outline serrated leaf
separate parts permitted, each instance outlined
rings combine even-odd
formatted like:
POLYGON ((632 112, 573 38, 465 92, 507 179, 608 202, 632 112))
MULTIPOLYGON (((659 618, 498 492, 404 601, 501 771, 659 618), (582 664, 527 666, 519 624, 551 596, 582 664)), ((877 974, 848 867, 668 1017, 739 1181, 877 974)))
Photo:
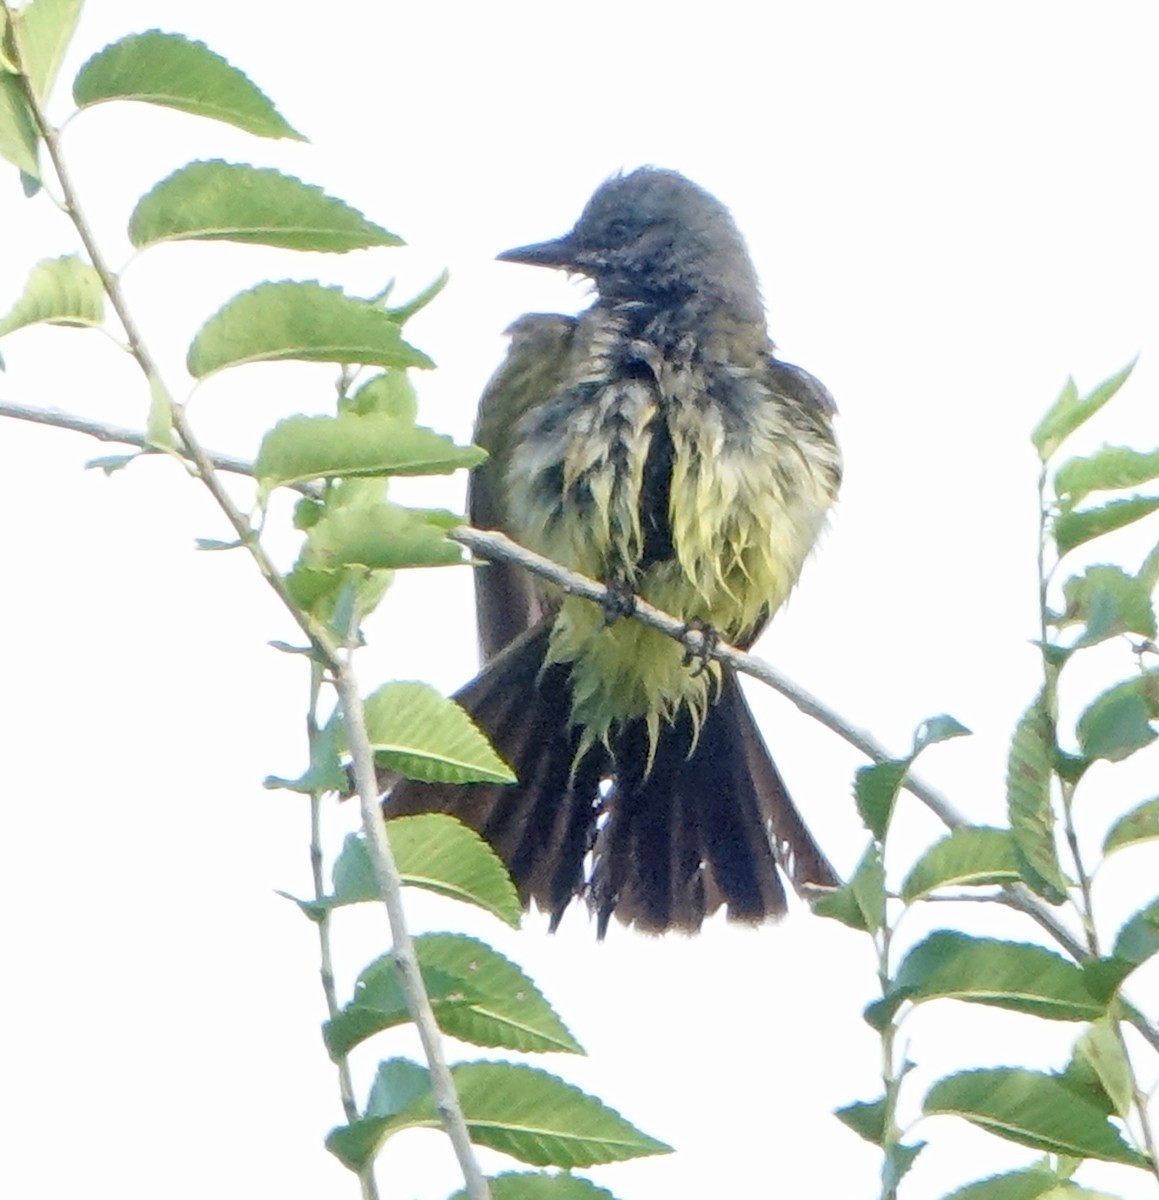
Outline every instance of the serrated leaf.
MULTIPOLYGON (((583 1167, 671 1151, 671 1147, 642 1133, 601 1101, 543 1071, 521 1065, 483 1062, 458 1064, 451 1070, 472 1141, 536 1166, 583 1167)), ((384 1140, 405 1127, 438 1127, 433 1096, 419 1099, 393 1117, 365 1119, 333 1131, 327 1139, 327 1148, 352 1170, 360 1170, 384 1140)))
POLYGON ((49 94, 79 18, 83 0, 30 0, 15 13, 23 67, 29 77, 38 100, 43 101, 49 94))
POLYGON ((1005 829, 976 826, 956 829, 927 850, 913 867, 903 884, 901 895, 907 904, 942 887, 953 886, 966 887, 1012 883, 1020 878, 1019 861, 1011 832, 1005 829))
POLYGON ((222 368, 260 362, 292 360, 402 367, 432 367, 431 359, 402 339, 399 326, 374 303, 345 295, 340 288, 324 286, 316 282, 283 281, 264 283, 234 297, 203 325, 190 347, 186 364, 191 375, 200 379, 222 368))
POLYGON ((1138 1166, 1145 1165, 1146 1160, 1126 1144, 1097 1105, 1077 1094, 1058 1076, 1018 1068, 1002 1067, 962 1072, 936 1082, 927 1094, 922 1110, 927 1114, 955 1114, 1005 1139, 1049 1153, 1092 1158, 1138 1166))
POLYGON ((99 326, 104 316, 104 291, 99 277, 92 267, 74 255, 40 261, 32 268, 21 296, 11 310, 0 321, 0 336, 31 324, 46 323, 73 326, 99 326))
POLYGON ((1127 447, 1104 446, 1092 455, 1068 460, 1054 474, 1054 490, 1070 507, 1078 503, 1091 492, 1122 489, 1141 485, 1159 477, 1159 450, 1144 452, 1127 447))
POLYGON ((1138 579, 1114 565, 1096 565, 1088 568, 1082 576, 1069 578, 1063 588, 1066 604, 1065 615, 1055 624, 1064 625, 1078 621, 1087 626, 1078 646, 1092 645, 1110 637, 1131 631, 1152 639, 1156 634, 1156 620, 1149 589, 1138 579))
POLYGON ((971 735, 971 730, 949 714, 941 714, 925 720, 918 728, 915 735, 911 761, 926 748, 937 743, 956 738, 971 735))
POLYGON ((332 571, 349 564, 375 569, 460 565, 465 561, 462 546, 446 537, 446 524, 433 520, 428 512, 385 503, 374 508, 341 508, 327 511, 309 530, 302 557, 302 567, 332 571))
POLYGON ((0 71, 0 155, 19 169, 24 176, 40 182, 40 174, 38 161, 39 133, 18 78, 14 75, 0 71))
POLYGON ((833 1113, 842 1123, 865 1140, 876 1146, 881 1146, 885 1139, 886 1101, 884 1096, 872 1102, 858 1101, 838 1109, 833 1113))
POLYGON ((1104 1005, 1090 995, 1082 969, 1055 953, 1037 945, 974 937, 945 929, 933 933, 910 950, 899 967, 886 1000, 917 1002, 930 999, 947 998, 1004 1008, 1056 1020, 1093 1020, 1105 1013, 1104 1005))
POLYGON ((473 467, 485 458, 485 453, 472 446, 458 447, 450 437, 394 416, 377 413, 363 415, 347 412, 334 416, 295 416, 278 422, 264 437, 253 469, 264 489, 326 477, 445 474, 473 467))
POLYGON ((1090 759, 1105 759, 1113 762, 1122 760, 1156 740, 1156 734, 1149 722, 1159 716, 1159 673, 1147 672, 1109 689, 1094 700, 1081 715, 1077 724, 1078 739, 1084 756, 1090 759))
MULTIPOLYGON (((501 860, 480 836, 454 818, 444 814, 425 814, 388 820, 387 829, 396 863, 405 885, 416 886, 481 907, 513 927, 518 927, 522 916, 518 895, 501 860)), ((333 868, 334 894, 323 901, 329 907, 379 900, 379 892, 369 854, 360 834, 348 836, 333 868)))
POLYGON ((1159 838, 1159 795, 1140 804, 1115 822, 1104 839, 1103 848, 1104 854, 1108 854, 1115 850, 1139 842, 1159 838))
POLYGON ((295 250, 339 253, 376 246, 398 246, 403 241, 336 197, 328 195, 322 189, 275 170, 215 160, 187 164, 158 184, 137 203, 129 222, 129 240, 138 248, 172 240, 220 240, 273 246, 295 250))
POLYGON ((1066 895, 1066 881, 1059 866, 1054 838, 1054 812, 1051 804, 1050 785, 1054 738, 1050 720, 1039 697, 1020 719, 1012 740, 1007 773, 1007 800, 1011 831, 1023 879, 1032 890, 1054 905, 1062 903, 1066 895))
POLYGON ((427 782, 465 783, 472 782, 515 783, 516 776, 495 752, 485 736, 461 707, 429 685, 419 682, 390 682, 377 689, 365 702, 366 728, 378 763, 411 778, 427 782))
POLYGON ((1053 522, 1053 533, 1059 555, 1064 555, 1073 549, 1095 538, 1127 526, 1159 510, 1159 497, 1134 496, 1130 498, 1111 501, 1102 506, 1062 513, 1053 522))
POLYGON ((943 1200, 1044 1200, 1060 1183, 1059 1177, 1052 1171, 1043 1167, 1033 1168, 995 1175, 971 1183, 947 1196, 943 1200))
POLYGON ((877 841, 883 840, 887 829, 897 795, 910 765, 910 758, 872 764, 858 769, 855 780, 855 797, 859 814, 877 841))
MULTIPOLYGON (((531 980, 516 965, 483 942, 465 935, 437 933, 415 937, 415 950, 438 1023, 443 1032, 471 1044, 527 1052, 584 1052, 531 980)), ((397 966, 389 954, 378 959, 360 974, 352 1002, 324 1026, 324 1039, 332 1056, 338 1058, 376 1032, 409 1021, 397 966)))
POLYGON ((377 413, 413 423, 417 415, 418 407, 417 393, 406 371, 389 369, 369 378, 350 396, 340 401, 340 411, 362 415, 377 413))
POLYGON ((1085 396, 1080 396, 1073 379, 1068 379, 1059 396, 1032 432, 1031 439, 1042 461, 1046 462, 1065 439, 1105 405, 1124 384, 1134 368, 1136 359, 1101 383, 1085 396))
POLYGON ((1133 1107, 1134 1081, 1131 1069, 1115 1024, 1108 1016, 1092 1023, 1079 1038, 1074 1051, 1075 1060, 1084 1062, 1097 1079, 1102 1090, 1108 1099, 1112 1112, 1125 1119, 1133 1107))
POLYGON ((82 66, 73 83, 74 101, 81 107, 115 99, 142 101, 229 123, 256 136, 305 140, 280 114, 266 95, 244 74, 204 44, 172 33, 153 30, 125 37, 105 47, 82 66))
MULTIPOLYGON (((583 1178, 567 1173, 525 1172, 511 1172, 487 1178, 492 1200, 615 1200, 613 1194, 583 1178)), ((449 1200, 469 1200, 467 1191, 459 1190, 449 1200)))

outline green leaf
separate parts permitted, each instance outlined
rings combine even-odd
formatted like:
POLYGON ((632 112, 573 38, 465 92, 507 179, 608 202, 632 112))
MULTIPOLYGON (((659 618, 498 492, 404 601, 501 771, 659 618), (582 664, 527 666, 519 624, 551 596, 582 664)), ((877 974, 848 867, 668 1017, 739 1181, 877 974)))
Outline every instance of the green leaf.
POLYGON ((876 933, 885 922, 886 893, 884 868, 879 846, 872 843, 867 849, 849 884, 864 918, 869 932, 876 933))
POLYGON ((240 71, 202 43, 176 34, 153 30, 119 39, 96 54, 82 66, 73 84, 73 97, 80 108, 113 99, 142 101, 225 122, 259 137, 305 139, 282 118, 271 101, 240 71))
MULTIPOLYGON (((416 953, 438 1023, 443 1032, 471 1044, 526 1052, 584 1052, 533 983, 519 967, 481 941, 459 934, 433 933, 415 938, 416 953)), ((323 1027, 325 1043, 333 1058, 339 1058, 376 1032, 410 1021, 402 990, 400 974, 392 956, 384 955, 364 970, 356 983, 353 1001, 323 1027)))
POLYGON ((1092 492, 1136 487, 1159 477, 1159 450, 1143 452, 1127 447, 1104 446, 1092 456, 1070 459, 1055 472, 1054 489, 1057 495, 1064 497, 1068 507, 1078 503, 1092 492))
POLYGON ((431 303, 444 289, 449 279, 449 273, 444 269, 435 280, 404 305, 388 309, 391 318, 401 325, 431 303))
MULTIPOLYGON (((672 1151, 669 1146, 644 1134, 597 1099, 543 1071, 521 1065, 482 1062, 458 1064, 451 1070, 473 1143, 500 1151, 535 1166, 583 1167, 672 1151)), ((389 1118, 373 1116, 335 1130, 327 1137, 327 1148, 352 1170, 360 1170, 386 1138, 406 1127, 439 1127, 433 1096, 423 1096, 389 1118)))
POLYGON ((1113 687, 1096 698, 1081 715, 1076 726, 1082 753, 1089 759, 1104 759, 1114 762, 1124 759, 1153 742, 1157 736, 1149 722, 1159 716, 1159 672, 1148 672, 1113 687))
MULTIPOLYGON (((501 860, 481 837, 453 817, 443 814, 425 814, 388 820, 387 825, 392 851, 405 885, 415 886, 481 907, 516 929, 522 917, 518 895, 501 860)), ((333 895, 324 899, 326 908, 380 899, 370 857, 361 835, 350 834, 333 867, 333 895)))
POLYGON ((264 437, 253 469, 264 489, 326 477, 447 474, 461 468, 469 469, 482 461, 486 454, 477 448, 457 446, 451 438, 398 417, 377 413, 362 415, 348 412, 333 416, 295 416, 278 422, 264 437))
POLYGON ((399 1057, 380 1063, 368 1097, 367 1115, 388 1118, 395 1116, 414 1104, 431 1098, 431 1085, 429 1069, 412 1061, 399 1057))
POLYGON ((1111 501, 1099 507, 1062 513, 1054 521, 1053 530, 1055 542, 1060 556, 1093 539, 1131 524, 1159 510, 1159 497, 1134 496, 1130 498, 1111 501))
POLYGON ((348 637, 351 631, 351 617, 356 613, 354 624, 373 610, 381 600, 393 579, 393 572, 388 570, 372 570, 356 565, 346 565, 333 570, 310 566, 300 562, 285 577, 286 588, 295 604, 327 624, 340 639, 348 637))
POLYGON ((920 725, 915 735, 911 761, 928 746, 951 739, 971 735, 972 731, 948 713, 929 718, 920 725))
POLYGON ((49 94, 79 18, 83 0, 32 0, 20 8, 15 15, 23 67, 29 77, 38 100, 43 101, 49 94))
POLYGON ((1103 848, 1104 854, 1108 854, 1115 850, 1139 842, 1159 838, 1159 795, 1140 804, 1115 822, 1104 839, 1103 848))
POLYGON ((974 937, 943 929, 933 933, 909 951, 900 966, 885 999, 897 1002, 907 999, 915 1003, 936 998, 948 998, 1014 1010, 1054 1020, 1094 1020, 1105 1012, 1104 1006, 1090 994, 1082 969, 1060 956, 1038 945, 974 937))
POLYGON ((1049 1153, 1091 1158, 1143 1167, 1147 1160, 1127 1145, 1098 1106, 1075 1092, 1060 1077, 1018 1068, 1000 1067, 963 1072, 940 1080, 929 1090, 922 1109, 926 1114, 955 1114, 1005 1139, 1049 1153))
POLYGON ((125 468, 139 457, 139 452, 126 454, 102 456, 88 460, 84 464, 84 469, 101 469, 108 477, 125 468))
POLYGON ((39 133, 18 78, 14 75, 0 71, 0 156, 15 165, 24 176, 40 182, 40 170, 38 161, 39 133))
POLYGON ((907 904, 940 888, 950 886, 1000 885, 1017 881, 1020 877, 1019 860, 1010 830, 977 826, 956 829, 925 852, 913 867, 903 884, 901 895, 907 904))
POLYGON ((872 1102, 859 1101, 835 1110, 834 1115, 851 1130, 873 1145, 882 1146, 885 1140, 886 1100, 884 1096, 872 1102))
POLYGON ((1045 1200, 1049 1193, 1059 1185, 1059 1177, 1052 1171, 1042 1166, 996 1175, 974 1182, 947 1195, 943 1200, 1045 1200))
POLYGON ((431 359, 401 339, 400 328, 387 314, 368 301, 346 296, 340 289, 313 282, 265 282, 233 298, 201 327, 187 354, 188 370, 197 379, 223 368, 257 362, 292 360, 366 364, 396 367, 431 367, 431 359))
POLYGON ((495 752, 485 736, 461 707, 429 685, 419 682, 390 682, 377 689, 365 702, 366 727, 378 764, 423 782, 467 783, 471 782, 516 783, 516 776, 495 752))
POLYGON ((840 887, 826 891, 818 895, 809 897, 808 902, 813 913, 818 916, 837 920, 851 928, 864 932, 868 932, 865 915, 851 887, 847 884, 840 887))
POLYGON ((1159 897, 1131 917, 1120 929, 1112 951, 1113 957, 1134 969, 1159 951, 1159 897))
MULTIPOLYGON (((510 1172, 488 1178, 492 1200, 615 1200, 613 1194, 583 1178, 567 1173, 525 1172, 510 1172)), ((459 1190, 449 1200, 469 1200, 467 1191, 459 1190)))
POLYGON ((316 794, 326 792, 344 792, 350 787, 350 780, 340 758, 340 747, 339 726, 335 722, 315 731, 312 738, 311 759, 308 769, 297 779, 290 780, 271 776, 266 779, 263 786, 270 789, 284 789, 304 794, 316 794))
POLYGON ((464 560, 462 547, 446 538, 447 525, 428 512, 385 503, 375 508, 341 508, 329 511, 309 530, 302 560, 303 566, 315 569, 333 570, 349 563, 377 569, 461 565, 464 560))
POLYGON ((34 323, 46 323, 70 326, 98 326, 103 320, 104 291, 99 277, 93 267, 72 255, 40 261, 32 268, 22 294, 13 307, 0 321, 0 336, 34 323))
POLYGON ((911 762, 909 758, 878 763, 858 769, 855 782, 855 796, 859 814, 877 841, 884 839, 897 795, 911 762))
POLYGON ((364 415, 375 413, 413 423, 417 415, 418 405, 417 394, 408 374, 403 370, 389 369, 373 376, 361 385, 353 395, 340 401, 340 411, 364 415))
POLYGON ((1149 589, 1138 579, 1114 565, 1096 565, 1088 568, 1082 576, 1069 578, 1063 588, 1066 604, 1065 615, 1055 623, 1061 626, 1078 621, 1087 626, 1078 646, 1087 646, 1127 632, 1133 632, 1148 638, 1156 637, 1156 620, 1149 589))
POLYGON ((1032 890, 1053 904, 1062 904, 1066 895, 1066 881, 1059 866, 1054 839, 1054 816, 1050 793, 1051 766, 1054 747, 1053 728, 1040 695, 1021 718, 1012 740, 1007 773, 1007 797, 1010 825, 1023 879, 1032 890))
POLYGON ((911 1168, 914 1162, 926 1145, 925 1140, 910 1144, 895 1142, 887 1147, 882 1170, 883 1192, 890 1196, 895 1195, 898 1185, 911 1168))
POLYGON ((1110 1018, 1106 1017, 1092 1023, 1079 1038, 1074 1051, 1075 1060, 1083 1062, 1095 1076, 1108 1100, 1112 1111, 1121 1118, 1126 1118, 1133 1107, 1134 1093, 1134 1078, 1115 1024, 1110 1018))
POLYGON ((293 250, 341 253, 369 247, 402 245, 400 238, 368 220, 355 209, 317 187, 277 171, 217 160, 187 164, 162 181, 139 201, 129 221, 129 240, 138 248, 173 240, 220 240, 280 247, 293 250))
POLYGON ((1031 434, 1031 439, 1043 463, 1049 459, 1065 439, 1107 403, 1124 384, 1134 368, 1136 359, 1131 361, 1125 368, 1101 383, 1085 397, 1080 397, 1073 379, 1068 379, 1059 396, 1031 434))

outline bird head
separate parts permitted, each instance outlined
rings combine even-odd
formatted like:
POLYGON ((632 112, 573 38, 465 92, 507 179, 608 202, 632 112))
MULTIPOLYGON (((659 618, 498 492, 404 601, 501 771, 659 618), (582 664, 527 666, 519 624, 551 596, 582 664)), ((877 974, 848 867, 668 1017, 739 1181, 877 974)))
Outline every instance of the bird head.
POLYGON ((703 303, 726 306, 741 320, 764 320, 755 270, 730 212, 716 198, 675 171, 646 167, 608 179, 591 198, 573 229, 559 238, 506 251, 497 257, 502 261, 547 266, 591 277, 602 300, 639 301, 669 306, 703 303))

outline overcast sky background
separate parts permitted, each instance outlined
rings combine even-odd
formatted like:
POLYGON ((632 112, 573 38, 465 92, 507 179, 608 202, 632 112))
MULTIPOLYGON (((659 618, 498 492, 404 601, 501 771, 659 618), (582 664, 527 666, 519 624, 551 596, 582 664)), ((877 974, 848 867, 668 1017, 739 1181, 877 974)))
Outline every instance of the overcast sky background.
MULTIPOLYGON (((648 162, 681 170, 728 202, 751 244, 780 352, 822 378, 837 397, 847 476, 840 507, 795 596, 758 647, 779 668, 901 753, 921 719, 948 710, 976 734, 930 752, 921 769, 976 821, 1002 821, 1006 741, 1038 683, 1034 568, 1036 461, 1026 435, 1070 372, 1087 388, 1143 352, 1134 380, 1072 448, 1159 441, 1159 173, 1155 168, 1159 15, 1152 3, 681 3, 299 4, 93 0, 61 77, 111 39, 156 26, 198 37, 251 75, 311 144, 269 143, 181 114, 134 105, 105 105, 70 124, 65 147, 102 244, 117 265, 130 257, 124 226, 137 196, 188 159, 217 157, 279 167, 338 194, 405 238, 409 247, 334 258, 222 245, 162 246, 131 262, 124 285, 172 388, 185 394, 184 351, 197 327, 233 293, 263 278, 320 278, 369 295, 395 274, 405 296, 449 266, 450 287, 408 330, 440 367, 418 379, 424 422, 467 440, 479 391, 503 353, 502 329, 523 310, 577 311, 586 292, 553 273, 492 262, 498 250, 562 233, 607 174, 648 162)), ((353 1197, 357 1186, 321 1145, 342 1111, 316 1028, 323 1015, 313 928, 274 891, 308 892, 306 801, 259 785, 303 768, 305 668, 265 644, 294 630, 242 554, 196 554, 193 538, 228 536, 211 501, 168 462, 146 461, 110 479, 81 465, 108 450, 75 434, 3 422, 0 461, 6 492, 3 719, 7 825, 0 888, 6 931, 0 1029, 5 1125, 0 1191, 29 1200, 66 1195, 353 1197)), ((877 1155, 830 1116, 833 1106, 878 1095, 877 1042, 858 1016, 875 985, 868 940, 796 908, 782 925, 658 941, 613 928, 604 945, 578 910, 554 938, 534 916, 517 935, 478 915, 426 898, 412 907, 416 928, 469 928, 522 963, 591 1054, 542 1063, 599 1095, 678 1153, 592 1172, 620 1197, 876 1196, 877 1155)), ((141 427, 148 398, 134 367, 97 333, 34 328, 5 339, 0 397, 141 427)), ((475 671, 469 572, 404 576, 369 626, 362 681, 423 677, 450 691, 475 671)), ((945 1003, 920 1010, 905 1026, 915 1070, 902 1114, 911 1119, 929 1081, 963 1065, 1062 1066, 1075 1029, 945 1003)), ((840 870, 855 865, 865 841, 848 796, 858 755, 776 696, 752 688, 753 705, 796 799, 840 870)), ((250 457, 273 420, 333 404, 329 368, 288 364, 230 371, 198 388, 191 417, 209 447, 250 457)), ((26 202, 9 167, 0 167, 0 312, 16 298, 34 261, 76 248, 68 223, 43 199, 26 202)), ((902 1192, 918 1200, 1034 1155, 940 1118, 914 1130, 931 1141, 902 1192)), ((383 1196, 434 1199, 458 1186, 450 1150, 435 1132, 400 1136, 379 1159, 383 1196)), ((1152 752, 1121 768, 1093 771, 1078 814, 1091 847, 1116 813, 1156 791, 1152 752)), ((1095 893, 1108 932, 1154 892, 1155 851, 1131 849, 1095 893)), ((386 946, 385 918, 372 908, 338 916, 340 986, 386 946)), ((902 868, 939 829, 914 801, 904 801, 895 853, 902 868)), ((1126 653, 1108 647, 1067 703, 1127 672, 1126 653)), ((1155 1194, 1137 1173, 1109 1167, 1087 1177, 1132 1199, 1155 1194)), ((379 1056, 417 1052, 416 1040, 396 1032, 356 1062, 363 1089, 379 1056)), ((972 910, 967 927, 1035 939, 1032 925, 972 910)), ((462 478, 407 490, 421 502, 461 505, 462 478)), ((1099 550, 1136 566, 1149 540, 1140 531, 1099 550)), ((942 909, 907 919, 902 944, 958 913, 942 909)), ((1159 974, 1141 971, 1133 994, 1154 1019, 1159 974)), ((333 846, 356 819, 350 808, 330 815, 333 846)), ((288 563, 294 539, 272 543, 288 563)))

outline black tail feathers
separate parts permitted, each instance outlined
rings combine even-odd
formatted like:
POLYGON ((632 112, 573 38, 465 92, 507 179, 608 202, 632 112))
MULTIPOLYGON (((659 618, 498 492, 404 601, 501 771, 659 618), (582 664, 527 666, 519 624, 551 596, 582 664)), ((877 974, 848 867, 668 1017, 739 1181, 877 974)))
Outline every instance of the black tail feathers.
POLYGON ((692 716, 685 710, 673 723, 663 725, 652 756, 644 722, 631 720, 613 734, 611 755, 602 747, 591 748, 576 762, 583 730, 572 726, 567 664, 544 665, 550 626, 546 620, 509 646, 456 696, 519 776, 517 785, 398 783, 383 804, 386 817, 434 811, 451 813, 479 832, 506 862, 523 900, 549 912, 554 929, 574 896, 585 895, 596 912, 601 938, 612 915, 649 932, 696 931, 705 917, 724 904, 731 919, 753 923, 783 914, 787 902, 777 865, 795 885, 834 886, 840 881, 802 821, 768 753, 735 677, 725 668, 719 698, 709 709, 694 745, 692 716))

